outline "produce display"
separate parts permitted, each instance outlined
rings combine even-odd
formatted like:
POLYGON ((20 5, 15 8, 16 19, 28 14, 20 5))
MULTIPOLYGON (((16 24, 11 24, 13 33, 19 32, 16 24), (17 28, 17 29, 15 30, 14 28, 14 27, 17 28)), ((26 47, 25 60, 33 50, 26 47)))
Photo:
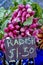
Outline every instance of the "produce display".
MULTIPOLYGON (((9 37, 15 38, 18 37, 18 38, 21 37, 34 36, 36 39, 37 44, 39 44, 39 40, 41 44, 42 42, 43 44, 43 25, 42 25, 38 22, 40 18, 37 17, 37 18, 34 17, 35 13, 35 11, 31 9, 33 8, 28 4, 24 5, 20 4, 19 6, 18 4, 18 9, 16 9, 13 13, 11 18, 7 24, 7 25, 4 30, 5 32, 4 36, 2 40, 0 40, 0 44, 2 44, 0 46, 3 51, 4 49, 4 38, 9 37), (42 37, 41 38, 41 36, 42 36, 42 37), (41 42, 41 40, 42 40, 42 41, 41 42)), ((41 49, 43 45, 41 45, 40 47, 41 49)))
POLYGON ((37 4, 36 3, 31 3, 31 4, 27 3, 26 4, 17 4, 16 6, 9 9, 9 10, 5 10, 4 8, 0 8, 0 12, 2 15, 0 16, 0 50, 2 50, 5 53, 5 44, 4 44, 4 41, 6 37, 10 37, 12 38, 15 39, 15 38, 29 37, 29 36, 34 36, 36 40, 36 46, 37 46, 37 48, 39 48, 39 49, 43 49, 43 10, 40 8, 40 6, 37 4), (3 11, 1 12, 1 11, 3 11), (36 8, 36 9, 35 9, 36 8), (3 10, 4 10, 4 11, 3 10), (3 12, 3 13, 2 13, 3 12))

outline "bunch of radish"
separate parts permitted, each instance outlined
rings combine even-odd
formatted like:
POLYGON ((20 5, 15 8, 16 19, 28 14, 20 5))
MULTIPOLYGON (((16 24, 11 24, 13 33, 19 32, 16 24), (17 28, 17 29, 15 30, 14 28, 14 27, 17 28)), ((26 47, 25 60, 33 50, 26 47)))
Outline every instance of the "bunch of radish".
MULTIPOLYGON (((19 5, 17 10, 15 10, 12 16, 11 20, 8 24, 4 31, 8 34, 5 35, 15 38, 16 37, 22 37, 29 36, 30 35, 29 26, 27 25, 24 26, 23 24, 29 17, 34 16, 35 12, 35 10, 34 12, 29 4, 25 5, 19 5)), ((36 25, 37 25, 37 24, 36 23, 36 25)), ((31 26, 32 26, 32 25, 31 24, 31 26)))

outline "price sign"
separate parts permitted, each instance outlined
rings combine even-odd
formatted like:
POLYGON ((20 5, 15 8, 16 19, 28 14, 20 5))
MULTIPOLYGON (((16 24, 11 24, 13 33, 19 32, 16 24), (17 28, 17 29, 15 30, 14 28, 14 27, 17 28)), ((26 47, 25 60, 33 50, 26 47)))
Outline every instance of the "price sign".
POLYGON ((5 40, 5 42, 6 54, 5 52, 6 57, 9 61, 12 60, 21 59, 32 58, 36 57, 36 42, 34 37, 19 38, 13 39, 9 37, 8 36, 5 40))

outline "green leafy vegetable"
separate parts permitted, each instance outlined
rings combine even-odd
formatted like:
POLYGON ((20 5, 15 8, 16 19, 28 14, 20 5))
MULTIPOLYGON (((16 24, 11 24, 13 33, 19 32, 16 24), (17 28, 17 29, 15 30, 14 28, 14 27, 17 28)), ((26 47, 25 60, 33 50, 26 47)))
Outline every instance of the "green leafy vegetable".
POLYGON ((41 18, 42 16, 42 9, 39 4, 35 3, 32 3, 31 5, 33 9, 34 11, 35 9, 35 13, 34 17, 36 17, 41 18))
POLYGON ((0 39, 2 39, 4 35, 2 31, 0 33, 0 39))
POLYGON ((39 23, 39 24, 43 25, 43 18, 38 21, 39 23))
POLYGON ((1 20, 4 16, 4 13, 7 11, 2 7, 0 7, 0 18, 1 20))
POLYGON ((25 21, 23 25, 31 25, 32 23, 33 17, 31 17, 29 18, 25 21))

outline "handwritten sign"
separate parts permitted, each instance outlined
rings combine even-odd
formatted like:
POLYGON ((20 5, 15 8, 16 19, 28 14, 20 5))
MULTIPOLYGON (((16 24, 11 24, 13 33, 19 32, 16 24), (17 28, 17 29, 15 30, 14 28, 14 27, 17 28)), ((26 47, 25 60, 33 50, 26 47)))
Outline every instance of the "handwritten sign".
POLYGON ((6 53, 6 57, 9 61, 11 60, 22 59, 31 58, 34 57, 32 58, 36 57, 36 45, 35 44, 36 42, 34 37, 19 38, 13 39, 9 37, 8 36, 5 40, 5 45, 6 51, 5 55, 6 53))

